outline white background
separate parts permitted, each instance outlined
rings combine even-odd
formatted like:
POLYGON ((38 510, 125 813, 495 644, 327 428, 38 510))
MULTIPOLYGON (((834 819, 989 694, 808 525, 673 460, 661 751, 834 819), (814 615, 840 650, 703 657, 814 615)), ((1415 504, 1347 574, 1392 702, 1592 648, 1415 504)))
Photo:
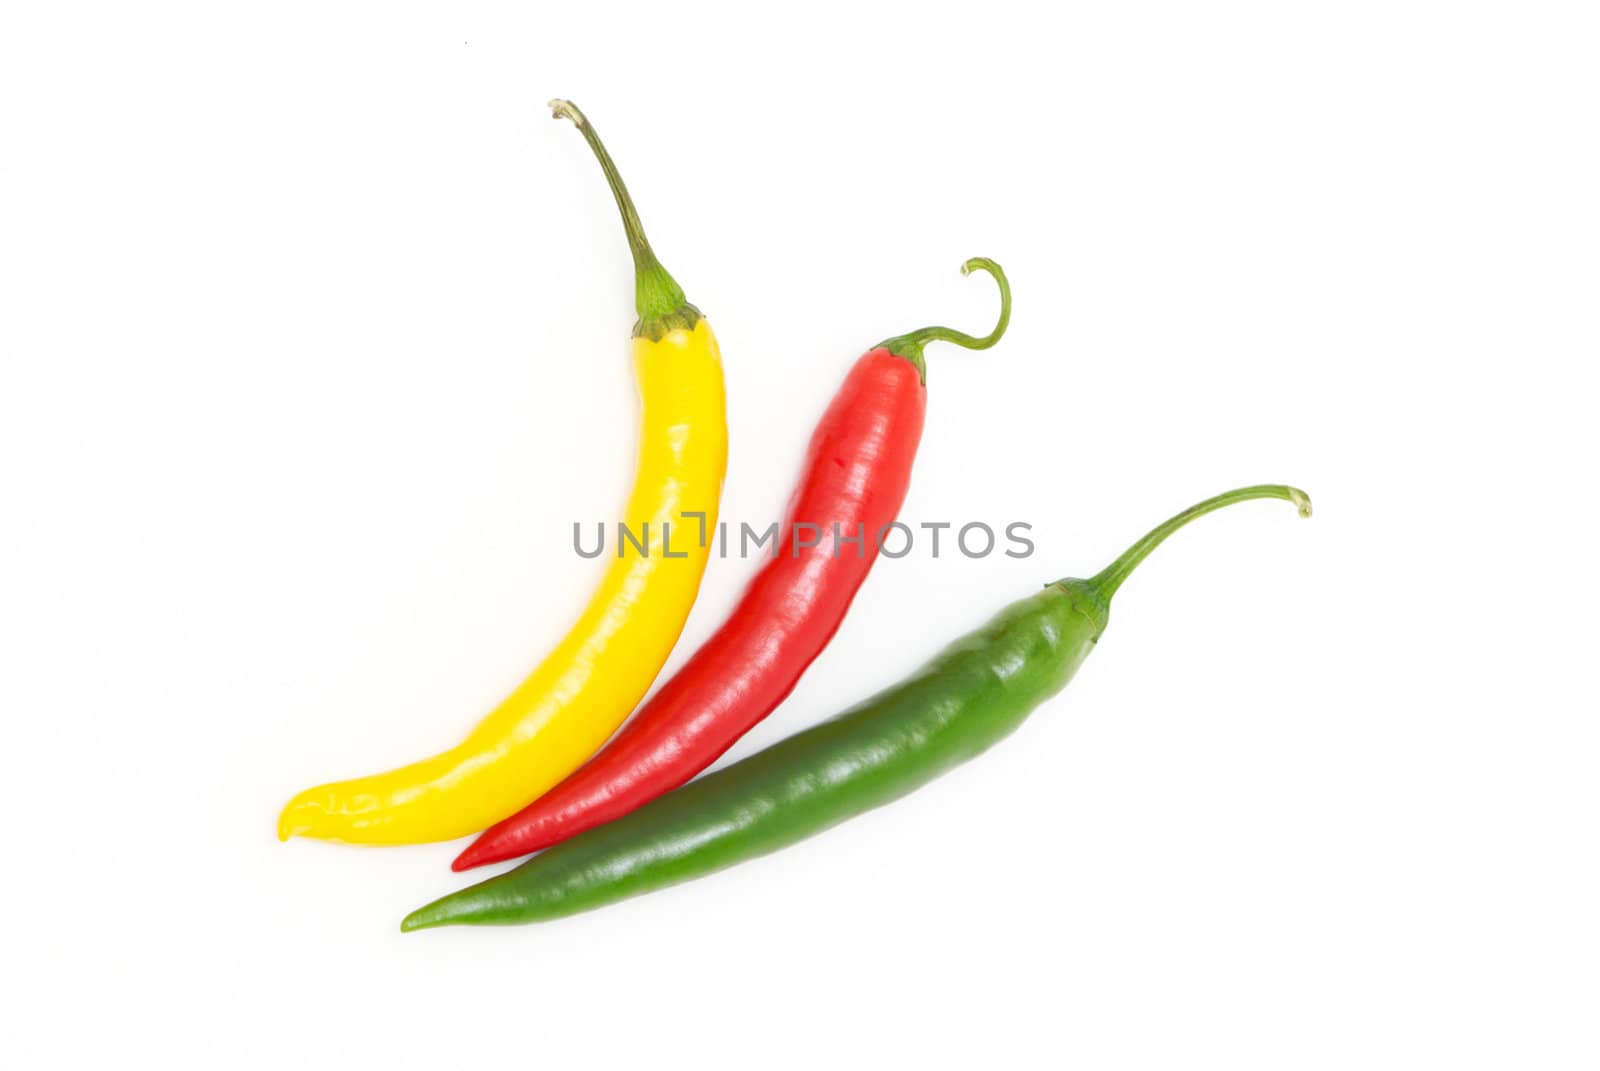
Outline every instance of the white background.
MULTIPOLYGON (((4 770, 0 1061, 12 1067, 558 1067, 1592 1068, 1600 1064, 1600 721, 1594 680, 1599 41, 1591 5, 1537 3, 679 4, 9 5, 0 23, 0 698, 4 770), (1012 332, 994 351, 929 350, 929 421, 904 519, 1033 523, 1035 557, 881 562, 834 643, 786 705, 734 750, 744 756, 901 676, 939 645, 1050 578, 1095 570, 1146 527, 1198 498, 1246 482, 1291 480, 1312 492, 1316 520, 1261 502, 1209 518, 1170 544, 1123 590, 1107 636, 1074 685, 1001 747, 912 798, 775 857, 584 917, 523 929, 397 932, 403 913, 464 882, 446 869, 459 844, 377 851, 273 838, 277 808, 306 783, 383 768, 454 742, 564 631, 602 567, 571 554, 570 523, 614 515, 632 470, 631 271, 612 205, 585 145, 543 108, 557 94, 580 102, 616 153, 663 259, 716 326, 726 357, 732 442, 724 515, 759 522, 781 509, 811 426, 854 356, 881 338, 933 320, 986 330, 994 287, 955 270, 971 254, 999 258, 1017 287, 1012 332)), ((716 625, 753 566, 715 562, 673 665, 716 625)))

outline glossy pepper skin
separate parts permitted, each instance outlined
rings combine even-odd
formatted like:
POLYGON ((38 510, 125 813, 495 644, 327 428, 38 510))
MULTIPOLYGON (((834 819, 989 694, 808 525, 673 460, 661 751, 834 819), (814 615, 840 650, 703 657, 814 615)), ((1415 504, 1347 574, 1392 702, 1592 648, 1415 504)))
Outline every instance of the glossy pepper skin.
POLYGON ((647 545, 644 552, 624 539, 576 625, 529 677, 457 746, 427 759, 381 774, 323 785, 298 794, 284 809, 278 826, 281 840, 296 835, 367 844, 408 844, 452 839, 473 833, 512 813, 562 780, 600 748, 644 696, 674 646, 698 591, 710 548, 704 534, 715 529, 727 453, 723 374, 718 347, 711 329, 655 258, 617 171, 582 114, 567 102, 552 102, 556 115, 575 121, 597 154, 617 200, 635 260, 638 320, 632 354, 642 403, 637 470, 622 522, 647 545))
POLYGON ((698 775, 786 698, 807 668, 830 642, 879 552, 881 534, 898 515, 908 489, 927 406, 922 348, 931 340, 947 340, 977 350, 993 345, 1003 334, 1010 315, 1010 288, 998 264, 976 257, 963 266, 964 273, 976 268, 992 273, 1001 287, 1002 312, 994 332, 980 340, 945 328, 927 328, 887 341, 859 358, 816 427, 771 558, 756 575, 724 624, 628 723, 606 749, 556 788, 485 832, 452 865, 457 870, 529 854, 626 814, 698 775))
POLYGON ((1034 708, 1064 688, 1108 624, 1110 600, 1132 569, 1171 533, 1204 513, 1247 499, 1278 498, 1292 502, 1308 517, 1311 505, 1304 493, 1283 485, 1261 485, 1232 491, 1196 505, 1153 530, 1093 579, 1065 579, 1005 608, 982 627, 954 642, 912 676, 828 721, 663 797, 623 818, 575 837, 503 874, 423 906, 402 921, 403 931, 452 924, 519 924, 563 917, 688 880, 779 849, 910 793, 953 767, 974 758, 1016 729, 1034 708))

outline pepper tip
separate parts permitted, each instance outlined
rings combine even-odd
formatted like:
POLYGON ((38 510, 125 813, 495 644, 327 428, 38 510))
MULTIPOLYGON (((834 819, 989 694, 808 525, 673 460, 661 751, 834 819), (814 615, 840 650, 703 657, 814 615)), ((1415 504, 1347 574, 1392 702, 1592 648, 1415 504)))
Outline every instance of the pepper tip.
POLYGON ((312 790, 296 796, 285 805, 280 815, 277 827, 278 838, 282 843, 296 836, 316 835, 319 826, 319 820, 326 812, 322 805, 314 799, 312 790))
POLYGON ((413 911, 402 919, 400 929, 402 933, 445 925, 450 921, 448 913, 439 910, 440 904, 446 902, 446 900, 435 901, 413 911))

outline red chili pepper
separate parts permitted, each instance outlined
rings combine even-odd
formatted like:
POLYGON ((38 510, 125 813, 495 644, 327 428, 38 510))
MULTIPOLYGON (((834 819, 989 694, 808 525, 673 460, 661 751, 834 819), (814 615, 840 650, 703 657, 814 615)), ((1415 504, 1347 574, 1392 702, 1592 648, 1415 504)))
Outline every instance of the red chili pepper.
POLYGON ((858 359, 813 433, 800 483, 793 494, 772 559, 757 573, 728 619, 595 758, 541 798, 487 830, 451 864, 458 871, 535 852, 624 815, 691 780, 785 699, 806 669, 831 640, 879 552, 881 538, 903 504, 923 426, 926 398, 923 347, 932 340, 950 341, 972 349, 988 348, 1003 335, 1011 314, 1009 285, 998 264, 975 257, 962 268, 987 270, 1000 286, 1002 309, 996 329, 981 339, 941 327, 931 327, 886 341, 858 359))

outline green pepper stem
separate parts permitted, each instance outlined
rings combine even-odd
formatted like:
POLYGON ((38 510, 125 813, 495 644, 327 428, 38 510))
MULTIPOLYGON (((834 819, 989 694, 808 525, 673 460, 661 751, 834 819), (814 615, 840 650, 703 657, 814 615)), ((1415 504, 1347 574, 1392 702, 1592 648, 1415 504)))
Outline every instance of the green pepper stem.
POLYGON ((687 303, 684 292, 661 264, 652 249, 633 201, 612 158, 585 115, 570 101, 556 99, 549 103, 555 118, 572 121, 590 146, 602 169, 621 215, 626 236, 635 265, 636 303, 639 321, 634 334, 658 337, 672 326, 691 326, 700 317, 697 309, 687 303))
POLYGON ((940 341, 950 342, 969 349, 980 350, 993 346, 1003 335, 1009 324, 1012 300, 1008 279, 999 265, 989 258, 975 257, 966 261, 961 268, 963 276, 977 268, 992 276, 1000 289, 1001 309, 997 324, 989 334, 980 338, 944 326, 930 326, 884 341, 880 347, 906 359, 916 366, 924 381, 926 372, 923 350, 929 342, 940 341))
POLYGON ((1175 532, 1200 516, 1243 501, 1266 498, 1282 499, 1294 503, 1302 517, 1310 517, 1312 513, 1311 500, 1302 490, 1286 485, 1257 485, 1234 490, 1203 501, 1178 514, 1150 531, 1101 572, 1086 582, 1108 602, 1131 572, 1157 547, 1175 532))

